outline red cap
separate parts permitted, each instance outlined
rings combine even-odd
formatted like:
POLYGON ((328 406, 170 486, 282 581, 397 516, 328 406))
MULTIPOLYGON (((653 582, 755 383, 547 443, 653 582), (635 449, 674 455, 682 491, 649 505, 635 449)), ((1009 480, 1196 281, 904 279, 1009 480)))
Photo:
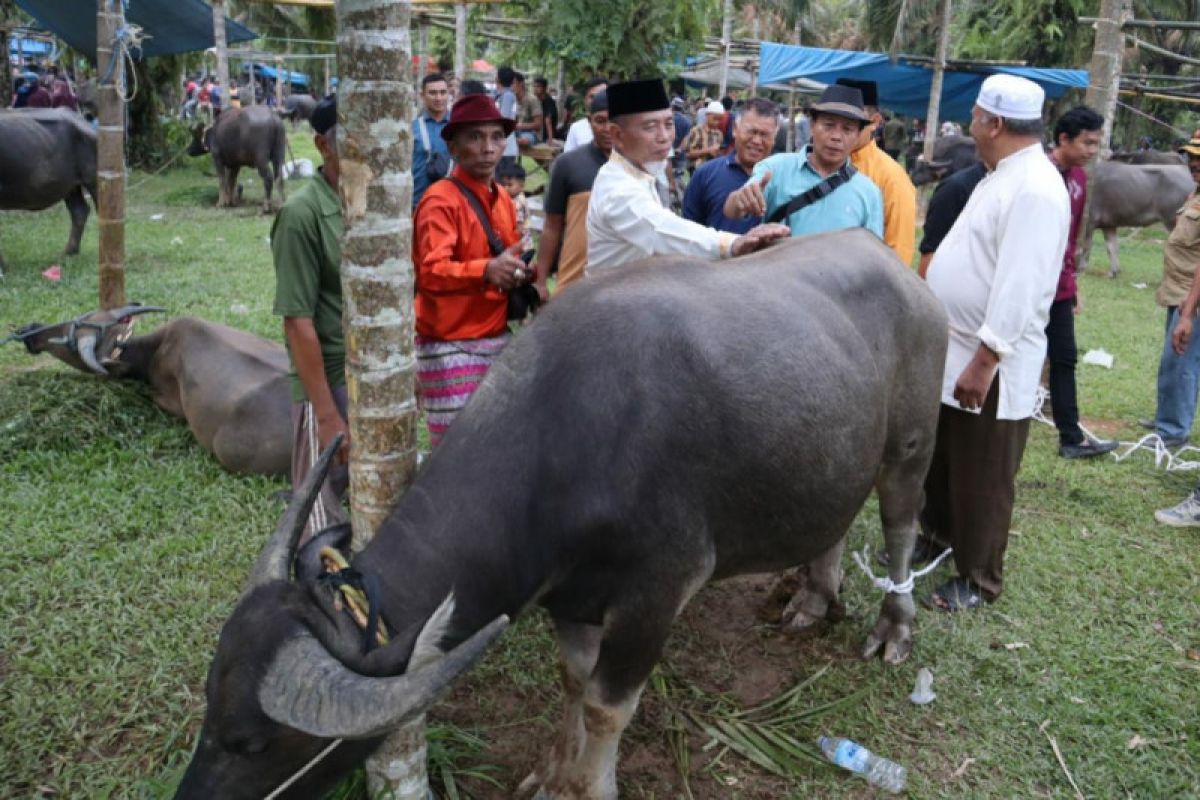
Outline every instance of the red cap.
POLYGON ((448 123, 441 131, 441 137, 449 142, 457 131, 468 125, 482 123, 501 123, 506 135, 511 134, 516 125, 515 121, 502 116, 495 102, 484 94, 471 94, 459 98, 452 107, 448 123))

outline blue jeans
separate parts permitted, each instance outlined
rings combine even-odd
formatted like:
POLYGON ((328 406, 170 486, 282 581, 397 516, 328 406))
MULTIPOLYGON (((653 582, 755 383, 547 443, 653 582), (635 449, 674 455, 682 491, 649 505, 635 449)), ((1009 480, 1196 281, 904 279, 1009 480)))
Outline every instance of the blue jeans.
POLYGON ((1186 352, 1182 355, 1177 354, 1172 347, 1172 333, 1179 316, 1179 306, 1172 306, 1167 309, 1165 340, 1159 366, 1157 392, 1156 432, 1164 439, 1182 439, 1190 436, 1197 405, 1197 394, 1200 387, 1200 345, 1194 335, 1189 342, 1186 352))

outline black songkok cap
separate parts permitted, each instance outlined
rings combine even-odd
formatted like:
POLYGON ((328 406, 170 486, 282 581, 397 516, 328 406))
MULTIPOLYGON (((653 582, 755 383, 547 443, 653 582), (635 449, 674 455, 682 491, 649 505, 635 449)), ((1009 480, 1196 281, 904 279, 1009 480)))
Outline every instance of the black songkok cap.
POLYGON ((310 118, 310 125, 317 134, 324 135, 337 124, 337 106, 335 94, 330 94, 321 100, 315 107, 310 118))
POLYGON ((878 107, 878 89, 875 81, 840 78, 835 82, 840 85, 858 89, 861 93, 864 106, 869 106, 878 107))
POLYGON ((612 84, 607 87, 610 120, 622 115, 667 110, 671 107, 662 79, 652 78, 612 84))
POLYGON ((608 96, 606 91, 602 91, 593 96, 592 100, 588 109, 588 114, 593 114, 609 110, 608 96))

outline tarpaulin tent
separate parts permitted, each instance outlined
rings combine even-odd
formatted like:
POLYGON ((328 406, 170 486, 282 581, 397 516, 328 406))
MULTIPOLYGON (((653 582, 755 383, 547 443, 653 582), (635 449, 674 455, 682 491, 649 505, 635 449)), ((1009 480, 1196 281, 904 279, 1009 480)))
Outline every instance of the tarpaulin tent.
MULTIPOLYGON (((284 68, 283 72, 285 82, 291 85, 294 90, 309 91, 309 77, 304 74, 284 68)), ((254 71, 256 76, 274 81, 278 74, 276 69, 261 63, 253 63, 254 71)), ((249 74, 250 64, 242 66, 241 71, 244 77, 249 74)))
MULTIPOLYGON (((202 0, 129 0, 124 11, 127 22, 141 27, 145 36, 140 52, 146 57, 204 50, 214 45, 213 9, 202 0)), ((60 0, 15 0, 16 4, 33 17, 43 26, 95 63, 97 40, 97 16, 95 3, 67 2, 60 0)), ((257 39, 259 35, 233 20, 226 19, 226 39, 229 44, 257 39)))
MULTIPOLYGON (((760 66, 759 81, 763 84, 787 83, 802 78, 829 84, 842 77, 877 82, 880 106, 906 116, 924 117, 927 112, 933 73, 931 65, 902 57, 892 64, 887 54, 794 46, 763 42, 760 49, 760 66)), ((944 74, 940 115, 944 119, 968 119, 982 81, 991 73, 1006 73, 1028 78, 1042 86, 1049 99, 1057 99, 1070 88, 1087 88, 1087 70, 1053 69, 991 65, 974 65, 969 68, 947 68, 944 74)))

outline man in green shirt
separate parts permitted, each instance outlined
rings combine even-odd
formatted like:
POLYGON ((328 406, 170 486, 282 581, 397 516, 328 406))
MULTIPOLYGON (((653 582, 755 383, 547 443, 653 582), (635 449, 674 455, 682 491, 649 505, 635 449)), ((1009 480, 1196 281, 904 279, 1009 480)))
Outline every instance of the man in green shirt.
POLYGON ((338 192, 337 117, 335 97, 327 97, 318 104, 309 122, 315 131, 314 142, 324 161, 316 177, 284 203, 272 227, 271 240, 276 278, 274 313, 282 316, 285 338, 291 362, 292 416, 294 435, 291 477, 294 490, 298 488, 322 449, 340 432, 345 437, 300 541, 304 542, 323 528, 346 521, 341 502, 348 485, 347 463, 349 446, 340 270, 340 244, 343 222, 338 192))

